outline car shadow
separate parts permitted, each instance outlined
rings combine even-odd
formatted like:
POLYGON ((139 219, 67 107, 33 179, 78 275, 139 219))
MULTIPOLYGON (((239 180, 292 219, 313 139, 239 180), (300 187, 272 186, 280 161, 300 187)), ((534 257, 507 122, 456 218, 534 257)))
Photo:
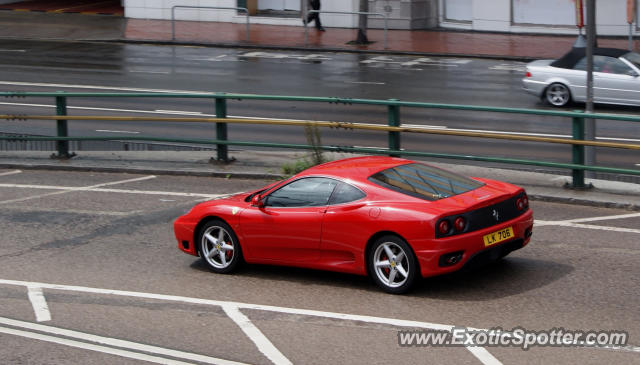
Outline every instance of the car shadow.
MULTIPOLYGON (((482 301, 511 296, 533 290, 550 284, 566 276, 574 270, 573 266, 557 262, 518 257, 508 257, 496 262, 449 274, 418 280, 407 296, 449 300, 482 301)), ((383 293, 368 277, 342 273, 292 267, 251 264, 242 266, 235 275, 264 280, 284 281, 306 285, 310 284, 383 293)), ((202 260, 196 260, 190 265, 194 269, 205 272, 210 272, 202 260)))
POLYGON ((566 276, 574 270, 573 266, 553 261, 549 261, 519 257, 507 257, 499 261, 470 269, 440 276, 427 278, 420 281, 411 293, 412 296, 426 297, 435 299, 454 300, 477 301, 490 300, 515 295, 533 290, 550 284, 566 276))

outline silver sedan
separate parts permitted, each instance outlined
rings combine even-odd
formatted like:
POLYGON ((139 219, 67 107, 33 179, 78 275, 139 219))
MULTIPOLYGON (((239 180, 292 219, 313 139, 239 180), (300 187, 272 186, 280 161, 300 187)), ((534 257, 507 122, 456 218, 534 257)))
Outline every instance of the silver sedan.
MULTIPOLYGON (((523 80, 524 90, 545 100, 552 105, 560 107, 573 102, 586 102, 586 82, 587 78, 585 48, 574 48, 559 60, 540 60, 529 63, 526 67, 526 74, 523 80)), ((607 48, 594 48, 593 71, 594 83, 593 88, 594 102, 599 103, 627 105, 640 105, 640 54, 619 49, 607 48)))

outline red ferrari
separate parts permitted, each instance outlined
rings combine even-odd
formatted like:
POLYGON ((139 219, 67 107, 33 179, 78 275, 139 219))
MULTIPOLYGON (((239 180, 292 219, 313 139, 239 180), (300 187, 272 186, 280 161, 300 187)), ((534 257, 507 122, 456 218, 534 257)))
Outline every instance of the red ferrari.
POLYGON ((243 262, 294 266, 368 275, 387 293, 403 293, 409 290, 419 276, 426 277, 456 271, 471 262, 482 260, 496 260, 528 244, 532 235, 533 217, 525 191, 520 187, 489 179, 469 178, 421 163, 405 159, 388 157, 357 157, 326 163, 306 170, 288 179, 270 185, 258 191, 200 203, 175 221, 174 229, 179 249, 192 255, 200 256, 211 270, 217 273, 230 273, 243 262))

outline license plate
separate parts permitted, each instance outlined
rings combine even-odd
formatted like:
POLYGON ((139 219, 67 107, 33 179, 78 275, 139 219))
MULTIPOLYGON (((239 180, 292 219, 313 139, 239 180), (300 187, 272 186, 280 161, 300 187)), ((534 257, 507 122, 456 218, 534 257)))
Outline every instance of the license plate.
POLYGON ((512 227, 509 227, 483 236, 483 240, 486 248, 487 247, 503 241, 510 239, 514 237, 514 233, 512 227))

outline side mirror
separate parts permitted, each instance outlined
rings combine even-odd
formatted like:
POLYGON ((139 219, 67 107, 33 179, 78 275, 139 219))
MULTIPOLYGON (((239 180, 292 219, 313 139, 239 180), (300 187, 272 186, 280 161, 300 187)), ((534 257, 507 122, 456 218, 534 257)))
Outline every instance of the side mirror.
POLYGON ((259 208, 263 208, 264 207, 264 203, 260 194, 257 194, 253 196, 251 200, 251 205, 259 208))

